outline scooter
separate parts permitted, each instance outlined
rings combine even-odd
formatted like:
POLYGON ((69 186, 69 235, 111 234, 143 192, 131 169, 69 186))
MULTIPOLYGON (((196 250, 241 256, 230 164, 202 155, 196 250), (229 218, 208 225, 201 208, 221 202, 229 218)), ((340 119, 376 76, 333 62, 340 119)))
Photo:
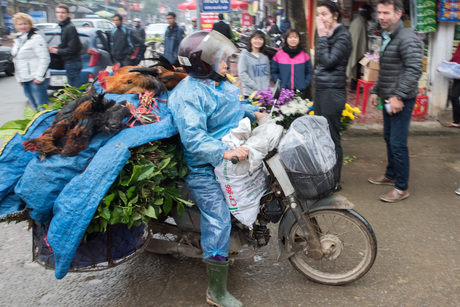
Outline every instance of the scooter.
MULTIPOLYGON (((360 214, 353 210, 354 205, 344 197, 331 192, 317 199, 306 199, 301 190, 305 182, 291 175, 282 161, 276 148, 265 157, 264 163, 270 174, 270 187, 260 201, 259 212, 256 221, 251 229, 232 217, 232 225, 229 261, 253 258, 259 249, 268 244, 270 237, 269 223, 279 223, 278 227, 279 261, 289 260, 296 270, 312 281, 329 285, 343 285, 356 281, 367 273, 374 263, 377 252, 377 240, 371 226, 360 214)), ((159 254, 178 254, 190 257, 202 258, 202 251, 200 245, 200 212, 197 206, 187 206, 181 216, 173 211, 173 216, 163 220, 153 220, 149 223, 150 229, 150 239, 145 250, 159 254)), ((280 94, 280 83, 275 86, 274 95, 275 103, 280 94)), ((193 199, 184 185, 183 189, 183 199, 193 199)), ((237 157, 233 157, 232 163, 237 163, 237 157)))

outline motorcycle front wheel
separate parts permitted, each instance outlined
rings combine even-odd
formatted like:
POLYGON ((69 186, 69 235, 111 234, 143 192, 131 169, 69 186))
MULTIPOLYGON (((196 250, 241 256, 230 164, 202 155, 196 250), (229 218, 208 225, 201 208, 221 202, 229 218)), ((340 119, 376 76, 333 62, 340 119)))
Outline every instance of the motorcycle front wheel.
POLYGON ((355 211, 351 210, 327 210, 327 209, 309 213, 309 217, 317 232, 321 243, 321 247, 324 255, 320 260, 316 260, 308 256, 308 243, 306 238, 298 223, 294 222, 289 233, 289 239, 296 244, 305 247, 289 258, 290 262, 298 271, 309 279, 322 284, 333 285, 343 285, 356 281, 367 273, 372 266, 375 260, 377 252, 377 243, 375 235, 371 227, 367 221, 355 211))

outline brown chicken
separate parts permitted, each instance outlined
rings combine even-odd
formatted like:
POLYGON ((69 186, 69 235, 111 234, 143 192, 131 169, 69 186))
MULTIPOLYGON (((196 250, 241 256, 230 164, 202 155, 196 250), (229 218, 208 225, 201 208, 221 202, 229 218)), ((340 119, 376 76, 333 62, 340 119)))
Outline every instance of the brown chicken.
POLYGON ((51 126, 40 137, 32 139, 23 143, 25 151, 38 152, 42 160, 56 154, 66 157, 74 156, 88 147, 92 136, 96 133, 101 132, 107 134, 115 133, 127 126, 123 124, 123 119, 131 115, 130 111, 126 106, 126 101, 118 104, 113 101, 109 101, 104 98, 104 94, 95 94, 92 92, 77 99, 62 109, 56 116, 51 126))

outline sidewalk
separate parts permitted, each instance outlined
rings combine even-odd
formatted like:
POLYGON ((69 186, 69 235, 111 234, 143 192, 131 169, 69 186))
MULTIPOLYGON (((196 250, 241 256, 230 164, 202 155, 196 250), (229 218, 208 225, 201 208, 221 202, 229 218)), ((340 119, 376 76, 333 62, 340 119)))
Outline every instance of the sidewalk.
MULTIPOLYGON (((446 109, 438 120, 430 116, 413 116, 411 121, 410 130, 410 135, 456 135, 460 137, 460 129, 456 128, 446 128, 444 125, 452 122, 452 109, 446 109)), ((367 105, 366 111, 366 115, 358 114, 346 133, 347 135, 354 136, 358 136, 383 135, 383 119, 382 110, 378 110, 371 105, 367 105)), ((354 108, 355 104, 356 93, 352 93, 347 90, 347 103, 354 108)), ((231 62, 230 65, 229 73, 236 77, 238 76, 236 62, 231 62)), ((362 96, 358 106, 362 111, 362 96)))

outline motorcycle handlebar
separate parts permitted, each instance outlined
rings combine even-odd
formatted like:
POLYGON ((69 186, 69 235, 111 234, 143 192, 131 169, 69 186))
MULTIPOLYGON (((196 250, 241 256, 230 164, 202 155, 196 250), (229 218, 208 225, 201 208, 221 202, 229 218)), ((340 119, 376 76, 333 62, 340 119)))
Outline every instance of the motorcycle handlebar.
POLYGON ((231 162, 234 164, 237 164, 239 162, 239 158, 236 156, 235 156, 231 158, 231 162))

